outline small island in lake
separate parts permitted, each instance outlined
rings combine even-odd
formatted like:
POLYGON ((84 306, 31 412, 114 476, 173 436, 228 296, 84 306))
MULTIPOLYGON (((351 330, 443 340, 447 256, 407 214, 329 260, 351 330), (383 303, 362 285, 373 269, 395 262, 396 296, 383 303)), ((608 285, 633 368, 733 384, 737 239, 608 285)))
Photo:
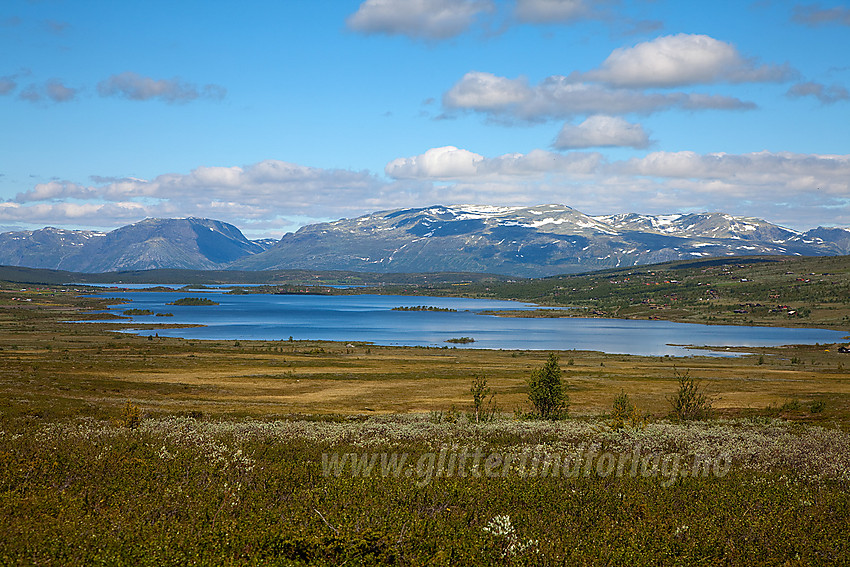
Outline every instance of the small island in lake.
POLYGON ((421 306, 401 306, 392 308, 393 311, 418 311, 441 312, 457 312, 457 309, 447 308, 443 308, 432 306, 419 305, 421 306))
POLYGON ((155 313, 151 310, 145 309, 129 309, 124 311, 123 310, 123 314, 127 316, 141 316, 152 315, 155 313))
POLYGON ((458 338, 452 338, 445 341, 445 342, 449 343, 462 344, 466 344, 475 342, 475 339, 470 337, 462 337, 458 338))
POLYGON ((167 305, 184 306, 213 306, 220 304, 207 298, 186 297, 167 303, 167 305))

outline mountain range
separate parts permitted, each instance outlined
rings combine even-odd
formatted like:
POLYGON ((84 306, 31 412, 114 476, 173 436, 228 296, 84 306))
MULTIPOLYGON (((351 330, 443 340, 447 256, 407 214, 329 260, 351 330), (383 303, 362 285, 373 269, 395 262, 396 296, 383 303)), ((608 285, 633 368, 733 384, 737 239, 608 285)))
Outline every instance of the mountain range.
POLYGON ((166 268, 254 270, 290 269, 341 270, 368 272, 478 272, 533 277, 711 256, 761 255, 841 255, 850 253, 850 229, 819 227, 802 233, 756 218, 738 217, 722 213, 684 213, 664 215, 627 214, 590 216, 564 205, 543 205, 531 207, 501 207, 476 205, 438 206, 382 211, 352 219, 308 225, 278 240, 251 241, 231 224, 209 219, 149 219, 108 232, 62 230, 54 228, 0 234, 0 264, 84 272, 101 272, 166 268))

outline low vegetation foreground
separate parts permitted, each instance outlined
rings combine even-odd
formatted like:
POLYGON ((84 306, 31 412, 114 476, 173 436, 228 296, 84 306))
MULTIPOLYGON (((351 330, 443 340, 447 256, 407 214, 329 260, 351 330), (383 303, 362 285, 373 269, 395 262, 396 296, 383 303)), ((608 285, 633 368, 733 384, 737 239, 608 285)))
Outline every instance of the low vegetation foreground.
POLYGON ((254 565, 723 565, 842 565, 850 559, 850 432, 849 356, 832 344, 758 349, 739 357, 639 357, 576 351, 552 352, 380 347, 368 344, 285 341, 192 341, 117 334, 122 321, 88 312, 105 304, 59 286, 14 286, 0 290, 0 557, 3 564, 254 565))

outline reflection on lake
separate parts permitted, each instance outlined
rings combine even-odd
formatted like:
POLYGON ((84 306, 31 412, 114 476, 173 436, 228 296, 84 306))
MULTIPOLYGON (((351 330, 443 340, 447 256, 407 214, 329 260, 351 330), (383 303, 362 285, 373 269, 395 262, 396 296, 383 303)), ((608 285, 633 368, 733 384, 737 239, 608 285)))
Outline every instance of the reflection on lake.
POLYGON ((296 340, 316 340, 370 342, 381 345, 418 346, 446 346, 449 338, 474 337, 475 343, 451 346, 470 348, 548 350, 591 350, 623 354, 680 356, 708 351, 693 351, 677 345, 743 346, 747 347, 840 342, 846 333, 831 330, 686 324, 655 320, 513 318, 479 315, 482 310, 530 309, 536 306, 518 302, 492 300, 414 296, 362 295, 329 296, 309 295, 233 295, 217 292, 204 293, 204 297, 218 301, 218 306, 174 306, 165 304, 192 294, 177 292, 132 292, 100 295, 130 299, 134 303, 115 306, 110 311, 118 313, 131 308, 151 310, 155 313, 173 313, 173 317, 136 316, 133 320, 141 323, 202 324, 206 327, 133 331, 139 334, 214 340, 285 340, 291 336, 296 340), (458 311, 394 311, 393 307, 431 306, 458 311))

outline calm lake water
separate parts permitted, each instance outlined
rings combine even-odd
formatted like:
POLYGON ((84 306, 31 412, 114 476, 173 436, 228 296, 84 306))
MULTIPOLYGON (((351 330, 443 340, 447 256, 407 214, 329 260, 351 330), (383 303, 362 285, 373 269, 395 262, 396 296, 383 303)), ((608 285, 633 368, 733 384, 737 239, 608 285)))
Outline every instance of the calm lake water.
POLYGON ((687 324, 664 321, 568 318, 554 319, 511 318, 481 315, 482 310, 532 309, 537 306, 518 302, 474 299, 373 295, 326 296, 310 295, 230 295, 219 292, 192 293, 176 292, 103 293, 100 297, 119 297, 132 300, 132 304, 117 305, 109 311, 119 314, 126 309, 148 309, 156 313, 173 313, 174 317, 137 316, 132 319, 139 323, 202 324, 206 327, 130 331, 138 334, 213 340, 286 340, 291 336, 296 340, 364 341, 382 345, 541 350, 590 350, 621 354, 682 356, 692 354, 723 354, 687 349, 682 345, 725 347, 730 346, 752 347, 791 344, 831 343, 840 341, 847 333, 821 329, 797 329, 687 324), (180 298, 201 296, 221 303, 216 306, 174 306, 165 304, 180 298), (420 305, 454 309, 458 312, 392 311, 394 307, 420 305), (466 345, 447 344, 446 339, 471 336, 476 342, 466 345))

